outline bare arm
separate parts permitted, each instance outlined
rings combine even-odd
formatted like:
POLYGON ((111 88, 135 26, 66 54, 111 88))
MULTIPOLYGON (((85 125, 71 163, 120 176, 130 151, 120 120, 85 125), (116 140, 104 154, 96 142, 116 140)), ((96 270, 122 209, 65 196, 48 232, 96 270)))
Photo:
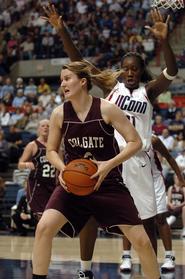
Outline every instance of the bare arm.
MULTIPOLYGON (((83 58, 80 52, 74 43, 67 28, 67 24, 63 21, 62 16, 60 16, 55 8, 54 4, 48 3, 48 5, 43 7, 46 16, 42 16, 42 18, 51 24, 56 30, 58 34, 61 38, 64 46, 65 51, 72 62, 73 61, 78 61, 83 60, 83 58)), ((112 85, 111 89, 110 88, 108 93, 108 89, 104 87, 102 83, 100 83, 96 82, 96 85, 102 89, 106 96, 115 85, 117 82, 116 80, 112 85)), ((95 74, 99 74, 100 70, 87 60, 86 62, 90 68, 92 73, 95 74)))
POLYGON ((119 155, 116 156, 118 160, 118 165, 129 159, 132 156, 138 151, 140 150, 142 146, 142 142, 139 135, 136 130, 130 122, 123 111, 116 105, 109 102, 110 101, 102 100, 102 115, 105 121, 114 127, 124 139, 125 140, 127 144, 125 148, 121 151, 119 155))
POLYGON ((172 198, 172 186, 170 186, 167 193, 167 203, 169 207, 173 209, 172 198))
POLYGON ((37 147, 34 141, 33 141, 29 143, 28 143, 24 150, 23 154, 22 155, 19 160, 18 165, 18 169, 24 169, 28 168, 30 169, 34 169, 34 164, 31 162, 30 161, 31 159, 37 151, 37 147))
MULTIPOLYGON (((166 21, 165 23, 164 19, 159 10, 155 9, 151 11, 151 16, 153 23, 153 27, 147 27, 152 33, 155 37, 157 39, 158 39, 161 44, 164 55, 164 59, 166 64, 167 72, 168 75, 172 76, 176 76, 178 70, 174 53, 169 43, 168 36, 168 25, 170 17, 168 16, 166 21)), ((148 83, 146 87, 149 99, 150 99, 151 103, 153 103, 156 98, 163 92, 168 88, 172 81, 172 80, 167 79, 162 72, 156 79, 148 83)))
POLYGON ((167 161, 176 174, 179 180, 180 185, 181 187, 185 187, 185 182, 183 176, 179 167, 177 163, 173 157, 171 155, 165 146, 159 138, 155 136, 152 136, 152 142, 153 148, 161 154, 167 161))
POLYGON ((91 178, 98 177, 98 180, 94 188, 96 190, 99 188, 102 182, 109 172, 114 168, 130 158, 132 156, 138 151, 140 150, 142 146, 142 142, 137 132, 125 115, 116 105, 112 104, 106 100, 101 99, 101 111, 104 121, 108 124, 112 125, 123 137, 127 143, 126 147, 118 154, 114 157, 108 160, 109 161, 98 162, 94 161, 98 166, 98 170, 95 175, 91 176, 93 177, 91 178))
POLYGON ((56 167, 59 171, 63 170, 65 166, 60 155, 60 151, 59 151, 61 143, 62 138, 61 129, 61 124, 63 121, 63 105, 59 106, 52 112, 52 114, 50 120, 49 134, 47 144, 47 150, 46 154, 47 158, 52 165, 56 167))

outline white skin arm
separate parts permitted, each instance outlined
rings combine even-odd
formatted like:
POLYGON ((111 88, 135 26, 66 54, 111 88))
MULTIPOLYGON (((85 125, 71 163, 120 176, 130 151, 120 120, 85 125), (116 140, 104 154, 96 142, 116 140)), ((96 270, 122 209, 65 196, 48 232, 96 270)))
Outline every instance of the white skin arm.
POLYGON ((60 174, 59 175, 59 181, 66 191, 67 189, 65 183, 62 178, 62 173, 65 168, 65 165, 63 161, 63 155, 61 150, 60 150, 62 138, 61 129, 63 121, 63 105, 62 105, 60 106, 59 106, 52 112, 50 120, 49 133, 47 143, 47 147, 46 156, 48 160, 55 168, 59 170, 60 174))
POLYGON ((55 109, 54 110, 51 115, 50 122, 49 133, 47 143, 47 149, 46 154, 47 158, 52 165, 56 167, 59 171, 63 170, 65 166, 63 161, 62 161, 60 155, 59 157, 59 153, 62 137, 61 130, 63 119, 63 105, 62 105, 60 106, 59 106, 55 109))
POLYGON ((98 177, 98 180, 94 188, 96 190, 99 188, 102 182, 107 175, 110 171, 110 170, 114 168, 122 163, 127 160, 142 148, 142 142, 137 132, 126 116, 120 108, 119 108, 114 104, 102 99, 101 102, 101 111, 104 121, 108 124, 112 125, 123 137, 127 143, 126 147, 117 155, 111 159, 107 161, 93 161, 97 164, 98 168, 97 172, 91 178, 98 177))
POLYGON ((31 160, 31 159, 37 151, 37 147, 34 141, 33 141, 29 143, 28 143, 24 150, 23 154, 22 155, 19 160, 18 165, 18 169, 24 169, 28 168, 32 170, 35 168, 33 163, 29 161, 31 160))

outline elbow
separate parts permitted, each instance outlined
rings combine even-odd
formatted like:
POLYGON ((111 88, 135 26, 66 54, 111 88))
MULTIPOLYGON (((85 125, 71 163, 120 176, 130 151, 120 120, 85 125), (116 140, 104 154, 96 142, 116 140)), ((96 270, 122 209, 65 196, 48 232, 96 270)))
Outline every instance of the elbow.
POLYGON ((51 156, 50 155, 51 151, 46 150, 46 158, 50 163, 51 156))
POLYGON ((139 137, 137 145, 138 147, 138 151, 140 151, 142 149, 143 145, 141 138, 139 137))

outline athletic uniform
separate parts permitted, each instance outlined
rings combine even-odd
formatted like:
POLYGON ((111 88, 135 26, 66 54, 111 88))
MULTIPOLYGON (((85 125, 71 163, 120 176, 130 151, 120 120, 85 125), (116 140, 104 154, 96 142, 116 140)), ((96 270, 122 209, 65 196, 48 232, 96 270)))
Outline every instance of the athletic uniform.
POLYGON ((152 171, 153 178, 154 182, 154 186, 157 209, 157 214, 167 212, 166 192, 166 188, 163 175, 162 172, 162 167, 156 152, 155 152, 152 147, 148 153, 149 156, 151 161, 152 171))
MULTIPOLYGON (((133 225, 140 224, 141 221, 138 217, 138 213, 130 193, 124 185, 121 173, 121 165, 110 171, 98 190, 87 196, 77 196, 71 193, 66 192, 61 186, 57 187, 53 193, 47 205, 46 209, 52 208, 58 210, 67 218, 68 222, 62 229, 63 232, 71 236, 78 234, 88 220, 90 216, 94 216, 101 227, 113 232, 120 232, 117 226, 122 224, 133 225), (69 223, 70 225, 70 232, 69 229, 69 223)), ((85 120, 82 122, 78 117, 72 106, 71 102, 65 102, 63 107, 64 111, 64 119, 61 132, 64 137, 64 155, 65 163, 67 163, 74 159, 87 157, 87 154, 99 161, 109 160, 119 153, 119 148, 114 136, 114 131, 113 127, 105 123, 102 117, 100 107, 101 99, 93 97, 92 104, 85 120)))
MULTIPOLYGON (((179 188, 177 188, 174 186, 172 186, 171 197, 171 203, 176 206, 178 206, 182 204, 183 203, 185 199, 183 189, 182 190, 179 186, 179 188)), ((183 207, 179 208, 172 210, 174 209, 169 209, 170 214, 175 216, 178 217, 182 212, 182 208, 183 207)))
MULTIPOLYGON (((157 211, 156 205, 154 188, 153 181, 150 159, 146 151, 150 150, 151 144, 152 129, 151 124, 152 118, 153 108, 147 96, 146 90, 144 86, 142 86, 135 90, 131 93, 129 89, 125 87, 124 83, 119 83, 119 81, 107 98, 110 102, 114 103, 123 110, 129 119, 136 129, 140 136, 142 140, 143 146, 142 150, 125 162, 123 164, 123 171, 122 173, 124 181, 130 192, 133 198, 141 219, 147 219, 152 217, 156 215, 157 211)), ((118 142, 120 148, 124 148, 125 144, 126 144, 123 138, 121 138, 118 132, 115 132, 115 136, 118 142)))
POLYGON ((27 190, 27 196, 28 202, 33 212, 37 214, 42 214, 49 199, 52 193, 56 186, 57 181, 56 178, 56 170, 54 166, 52 166, 46 158, 46 148, 42 143, 37 140, 35 140, 35 142, 37 146, 37 150, 36 154, 32 157, 32 160, 31 160, 35 167, 35 169, 31 171, 29 176, 27 190))

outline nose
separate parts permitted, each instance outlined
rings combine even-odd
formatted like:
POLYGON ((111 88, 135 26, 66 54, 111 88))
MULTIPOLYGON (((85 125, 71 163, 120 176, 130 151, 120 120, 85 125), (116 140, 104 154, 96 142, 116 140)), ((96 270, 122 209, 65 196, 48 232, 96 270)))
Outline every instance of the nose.
POLYGON ((133 76, 133 73, 131 69, 129 69, 128 72, 128 76, 133 76))

